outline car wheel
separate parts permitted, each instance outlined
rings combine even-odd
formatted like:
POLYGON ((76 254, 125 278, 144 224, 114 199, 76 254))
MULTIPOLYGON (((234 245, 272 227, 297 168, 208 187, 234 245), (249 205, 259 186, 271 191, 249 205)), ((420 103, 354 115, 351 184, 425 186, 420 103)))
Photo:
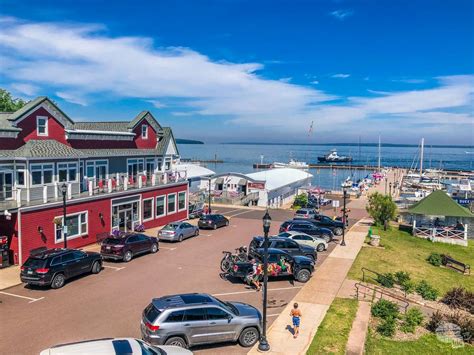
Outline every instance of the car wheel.
POLYGON ((342 235, 343 231, 342 228, 339 227, 334 229, 334 234, 338 236, 342 235))
POLYGON ((226 273, 230 271, 231 266, 231 262, 229 261, 227 257, 224 257, 221 261, 221 266, 220 264, 221 271, 226 273))
POLYGON ((195 236, 199 236, 199 232, 200 233, 198 228, 197 230, 196 228, 194 235, 195 236))
POLYGON ((310 254, 307 254, 304 256, 310 259, 311 259, 314 263, 315 259, 314 255, 310 254))
POLYGON ((92 266, 91 271, 94 274, 98 274, 101 270, 102 267, 100 262, 99 261, 95 261, 92 266))
POLYGON ((158 250, 158 244, 154 243, 153 243, 151 247, 151 253, 156 253, 158 250))
POLYGON ((225 226, 229 226, 229 221, 226 221, 225 226))
POLYGON ((329 243, 331 240, 331 239, 330 235, 327 234, 323 234, 322 237, 325 241, 325 242, 329 243))
POLYGON ((297 281, 298 281, 302 283, 306 283, 310 278, 311 274, 308 270, 304 269, 300 270, 299 270, 296 276, 297 281))
POLYGON ((183 338, 179 337, 172 337, 166 340, 165 345, 173 346, 177 346, 182 348, 186 348, 188 347, 186 342, 183 338))
POLYGON ((214 230, 218 229, 217 228, 217 224, 214 224, 213 227, 214 230))
POLYGON ((124 255, 123 260, 124 262, 128 262, 131 261, 131 260, 133 256, 132 252, 131 251, 127 251, 124 255))
POLYGON ((321 252, 325 250, 325 245, 322 243, 318 244, 318 245, 316 249, 318 252, 321 252))
POLYGON ((58 289, 64 286, 65 282, 65 278, 63 274, 57 274, 53 279, 51 284, 51 288, 56 289, 58 289))
POLYGON ((178 238, 178 241, 181 242, 183 241, 183 236, 181 233, 178 238))
POLYGON ((247 328, 243 330, 239 337, 239 342, 241 346, 246 347, 250 347, 252 346, 258 341, 259 337, 259 333, 257 329, 253 327, 249 328, 247 328))

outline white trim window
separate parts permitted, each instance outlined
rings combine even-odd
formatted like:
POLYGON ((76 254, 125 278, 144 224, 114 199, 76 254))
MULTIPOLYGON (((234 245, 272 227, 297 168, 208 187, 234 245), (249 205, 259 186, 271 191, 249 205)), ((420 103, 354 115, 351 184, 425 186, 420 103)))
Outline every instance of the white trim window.
POLYGON ((167 206, 168 212, 168 214, 176 213, 176 193, 171 193, 173 194, 168 194, 167 200, 168 200, 167 206))
POLYGON ((59 182, 76 182, 77 180, 77 165, 76 161, 71 163, 57 163, 58 181, 59 182))
POLYGON ((54 179, 53 180, 54 170, 54 165, 52 164, 32 164, 30 165, 31 173, 31 184, 34 185, 43 185, 52 184, 54 179))
POLYGON ((143 124, 141 127, 141 135, 143 139, 148 139, 148 126, 147 124, 143 124))
POLYGON ((95 160, 91 161, 87 161, 86 164, 86 169, 85 176, 86 176, 90 179, 104 180, 108 178, 108 160, 95 160))
POLYGON ((156 197, 156 218, 162 217, 166 215, 166 195, 164 195, 156 197))
POLYGON ((178 193, 178 211, 181 211, 186 210, 186 192, 184 191, 178 193))
POLYGON ((16 177, 15 182, 16 186, 21 187, 25 187, 26 185, 26 166, 24 165, 17 165, 16 168, 16 177))
POLYGON ((145 222, 154 219, 154 198, 146 198, 148 199, 143 199, 143 209, 142 207, 143 215, 143 222, 145 222))
MULTIPOLYGON (((84 211, 79 213, 71 214, 66 216, 67 236, 67 240, 83 236, 88 234, 88 211, 84 211)), ((54 218, 55 226, 55 243, 59 243, 64 240, 63 227, 63 216, 58 216, 54 218)))
POLYGON ((46 116, 38 116, 36 117, 37 131, 37 135, 40 136, 48 136, 48 117, 46 116))

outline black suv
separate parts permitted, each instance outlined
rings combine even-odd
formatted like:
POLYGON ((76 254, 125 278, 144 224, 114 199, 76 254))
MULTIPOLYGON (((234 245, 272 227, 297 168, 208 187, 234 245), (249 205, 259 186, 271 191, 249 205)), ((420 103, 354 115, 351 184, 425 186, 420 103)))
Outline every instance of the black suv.
MULTIPOLYGON (((313 223, 315 226, 329 229, 337 236, 338 236, 342 235, 344 224, 343 222, 338 220, 334 220, 331 218, 325 215, 320 214, 316 214, 314 219, 303 219, 306 221, 313 223)), ((293 220, 297 220, 300 218, 296 218, 293 220)))
POLYGON ((21 281, 30 285, 49 286, 54 289, 62 287, 67 279, 86 273, 91 273, 96 274, 100 272, 102 268, 102 258, 99 253, 91 252, 85 252, 80 250, 55 248, 56 249, 44 249, 30 255, 21 268, 20 277, 21 281))
MULTIPOLYGON (((304 256, 309 258, 314 261, 317 259, 317 254, 315 248, 307 245, 298 244, 298 243, 288 238, 282 237, 271 237, 268 242, 268 248, 272 248, 282 250, 289 254, 293 256, 304 256)), ((258 236, 254 237, 249 246, 249 254, 254 254, 256 250, 263 247, 264 237, 258 236)))
POLYGON ((224 216, 220 214, 208 214, 200 217, 198 224, 199 228, 204 229, 210 228, 215 229, 219 227, 228 226, 229 224, 229 220, 224 216))
POLYGON ((326 242, 330 242, 334 238, 334 234, 330 229, 326 228, 322 228, 314 224, 313 219, 296 219, 295 219, 282 223, 279 230, 280 233, 285 232, 292 231, 296 231, 308 234, 312 236, 323 238, 326 242))
POLYGON ((101 245, 101 254, 104 259, 122 260, 128 263, 134 256, 145 253, 156 253, 159 249, 159 242, 157 238, 141 234, 131 233, 133 234, 128 234, 118 237, 109 237, 104 240, 101 245))

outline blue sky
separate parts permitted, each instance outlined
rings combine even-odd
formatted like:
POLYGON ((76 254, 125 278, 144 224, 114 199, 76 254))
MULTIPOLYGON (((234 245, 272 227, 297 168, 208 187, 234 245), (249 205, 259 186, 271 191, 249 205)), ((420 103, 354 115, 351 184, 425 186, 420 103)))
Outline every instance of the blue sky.
POLYGON ((172 126, 177 137, 209 141, 318 142, 356 141, 375 142, 380 133, 384 142, 414 143, 424 136, 429 143, 474 144, 474 37, 473 2, 469 0, 353 1, 254 1, 221 0, 217 1, 20 1, 4 0, 0 6, 0 86, 9 89, 14 95, 29 98, 40 95, 51 96, 74 120, 127 120, 145 109, 151 110, 162 124, 172 126), (307 133, 313 121, 313 133, 307 133))

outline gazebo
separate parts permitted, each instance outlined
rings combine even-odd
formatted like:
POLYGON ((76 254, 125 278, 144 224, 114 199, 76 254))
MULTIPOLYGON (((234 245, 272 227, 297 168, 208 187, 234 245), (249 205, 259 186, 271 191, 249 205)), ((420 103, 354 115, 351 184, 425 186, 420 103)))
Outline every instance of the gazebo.
POLYGON ((468 224, 473 221, 474 215, 470 210, 460 205, 455 201, 445 192, 440 190, 436 190, 409 208, 407 213, 413 216, 413 235, 419 237, 432 240, 433 241, 467 246, 468 224))

